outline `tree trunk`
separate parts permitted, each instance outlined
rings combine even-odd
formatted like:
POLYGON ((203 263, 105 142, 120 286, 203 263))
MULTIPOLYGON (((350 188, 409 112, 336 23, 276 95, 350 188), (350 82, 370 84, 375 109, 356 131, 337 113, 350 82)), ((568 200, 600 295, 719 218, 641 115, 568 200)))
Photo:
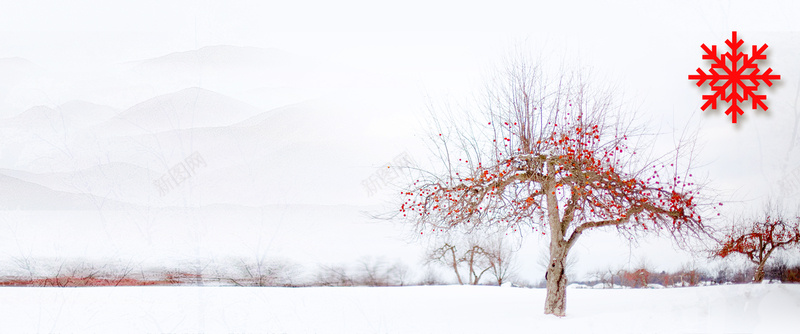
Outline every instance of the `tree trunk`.
POLYGON ((549 265, 546 272, 546 289, 547 293, 545 305, 545 314, 552 314, 561 317, 565 316, 566 302, 566 293, 567 277, 565 273, 565 263, 567 252, 566 241, 561 240, 559 241, 552 240, 550 250, 551 252, 549 265))
POLYGON ((754 282, 759 283, 763 281, 765 274, 764 270, 765 266, 766 260, 764 260, 759 263, 755 272, 754 282))
POLYGON ((459 285, 463 285, 464 284, 462 279, 458 270, 458 263, 454 261, 452 266, 453 268, 458 281, 459 285))
MULTIPOLYGON (((565 316, 566 302, 566 290, 567 278, 565 274, 565 264, 568 250, 569 250, 568 242, 564 239, 568 225, 562 221, 558 206, 558 201, 555 190, 555 184, 548 182, 542 185, 542 190, 546 195, 548 218, 548 224, 550 228, 550 261, 546 273, 546 289, 545 314, 552 314, 561 317, 565 316)), ((554 167, 548 163, 548 171, 554 167)))
POLYGON ((764 254, 762 249, 762 254, 759 259, 758 265, 755 273, 754 282, 759 283, 763 281, 765 274, 765 270, 764 272, 765 265, 768 259, 771 254, 776 248, 772 247, 764 254))

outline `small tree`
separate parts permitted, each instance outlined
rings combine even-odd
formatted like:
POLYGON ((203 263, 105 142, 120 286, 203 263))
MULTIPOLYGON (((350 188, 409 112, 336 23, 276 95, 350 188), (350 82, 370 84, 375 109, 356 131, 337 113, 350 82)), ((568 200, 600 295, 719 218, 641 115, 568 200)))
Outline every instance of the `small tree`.
POLYGON ((632 272, 628 272, 628 280, 633 283, 632 288, 641 287, 645 288, 653 281, 654 271, 649 261, 645 258, 641 258, 636 266, 634 267, 632 272))
POLYGON ((348 268, 342 265, 329 265, 331 266, 320 265, 313 282, 314 285, 323 286, 353 286, 357 285, 356 282, 355 275, 348 270, 348 268))
POLYGON ((595 284, 600 283, 602 284, 604 289, 607 288, 613 288, 614 286, 616 276, 613 270, 609 267, 605 269, 596 269, 591 273, 591 277, 595 284))
POLYGON ((681 267, 677 274, 679 275, 679 280, 682 286, 695 286, 700 283, 701 277, 701 272, 694 262, 689 263, 684 263, 681 267))
POLYGON ((453 270, 459 284, 463 286, 464 282, 459 271, 459 268, 462 261, 462 258, 455 245, 447 241, 445 244, 428 252, 426 264, 437 263, 447 266, 453 270))
POLYGON ((301 271, 299 266, 286 260, 271 259, 261 256, 255 259, 245 259, 243 258, 238 260, 238 273, 233 276, 228 278, 232 283, 241 286, 293 286, 301 271))
POLYGON ((630 286, 634 288, 641 287, 647 287, 651 273, 646 268, 642 268, 629 272, 625 271, 625 280, 630 283, 630 286))
POLYGON ((725 235, 718 248, 713 251, 715 255, 724 258, 733 254, 742 254, 756 266, 753 282, 761 282, 765 275, 764 268, 770 256, 775 250, 786 249, 800 245, 800 217, 797 217, 792 221, 768 208, 763 218, 746 220, 748 223, 733 225, 729 233, 725 235))
POLYGON ((508 67, 497 88, 489 88, 486 104, 480 113, 468 113, 443 121, 435 116, 433 122, 436 132, 432 137, 437 167, 420 171, 418 178, 404 189, 402 202, 398 206, 402 217, 417 227, 420 233, 464 228, 474 230, 486 227, 500 227, 518 230, 525 226, 527 231, 550 234, 549 261, 547 269, 547 293, 544 310, 546 314, 565 316, 567 277, 564 270, 568 253, 582 234, 596 228, 612 227, 631 236, 638 232, 666 230, 678 239, 689 233, 698 233, 704 230, 697 208, 697 186, 689 180, 688 165, 680 167, 680 155, 687 152, 679 144, 674 152, 654 159, 643 159, 627 146, 627 140, 638 133, 615 105, 612 93, 601 91, 592 92, 581 76, 564 74, 551 81, 544 77, 540 68, 521 61, 508 67))
POLYGON ((404 286, 408 283, 409 273, 409 267, 404 263, 398 260, 392 266, 387 269, 386 273, 389 279, 390 285, 395 285, 404 286))
POLYGON ((498 235, 497 237, 489 241, 484 247, 485 255, 488 261, 490 268, 490 272, 497 282, 498 286, 502 286, 504 283, 513 278, 515 269, 515 252, 508 244, 503 235, 498 235))
MULTIPOLYGON (((495 264, 502 265, 502 258, 499 263, 497 259, 493 259, 494 255, 501 256, 506 254, 493 253, 487 250, 487 248, 480 244, 473 238, 460 245, 453 242, 446 242, 441 246, 428 252, 428 263, 435 262, 447 266, 453 270, 459 284, 463 285, 465 281, 459 269, 464 266, 467 273, 466 283, 473 285, 479 284, 484 274, 494 269, 495 264)), ((497 270, 500 271, 503 269, 498 267, 497 270)))
POLYGON ((723 284, 731 282, 734 280, 734 275, 733 271, 727 263, 720 263, 715 269, 716 274, 713 281, 717 284, 723 284))
POLYGON ((491 269, 491 263, 487 251, 480 245, 472 241, 467 249, 464 255, 462 256, 462 260, 467 266, 469 274, 469 284, 474 285, 478 285, 480 282, 483 275, 491 269))
POLYGON ((357 282, 361 285, 370 286, 389 286, 389 279, 387 273, 385 261, 380 258, 364 257, 359 260, 360 277, 357 282))
POLYGON ((776 255, 778 256, 773 256, 773 259, 770 264, 766 265, 764 270, 765 274, 765 278, 770 279, 774 279, 782 281, 786 280, 789 269, 789 265, 786 258, 781 254, 776 255))
POLYGON ((426 269, 422 278, 417 284, 420 285, 438 285, 443 284, 437 272, 430 266, 426 266, 426 269))
POLYGON ((356 283, 359 285, 374 286, 393 286, 397 285, 402 286, 406 284, 409 268, 402 262, 398 260, 392 266, 382 258, 362 257, 359 261, 359 269, 360 273, 357 277, 356 283))

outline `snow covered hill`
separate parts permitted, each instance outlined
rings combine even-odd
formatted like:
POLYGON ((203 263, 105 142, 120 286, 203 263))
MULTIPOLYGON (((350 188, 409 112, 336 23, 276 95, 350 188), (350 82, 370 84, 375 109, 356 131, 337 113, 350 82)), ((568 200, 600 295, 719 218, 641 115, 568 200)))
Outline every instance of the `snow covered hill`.
POLYGON ((563 318, 542 315, 544 290, 479 286, 437 286, 374 288, 274 288, 164 287, 54 288, 0 288, 0 322, 5 330, 18 333, 39 332, 125 333, 161 332, 243 333, 487 333, 790 333, 800 327, 800 285, 763 284, 664 289, 568 290, 567 316, 563 318))

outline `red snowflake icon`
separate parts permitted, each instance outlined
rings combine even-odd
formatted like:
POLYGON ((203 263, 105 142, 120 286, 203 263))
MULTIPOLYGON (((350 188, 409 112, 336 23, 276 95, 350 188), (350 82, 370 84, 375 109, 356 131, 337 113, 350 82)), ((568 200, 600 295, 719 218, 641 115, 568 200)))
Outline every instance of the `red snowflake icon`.
POLYGON ((737 123, 737 116, 745 113, 738 105, 747 100, 751 100, 754 111, 759 106, 764 110, 769 109, 765 103, 766 95, 756 95, 760 81, 772 87, 772 80, 780 80, 780 75, 772 74, 772 68, 769 68, 761 74, 756 61, 762 59, 767 59, 764 53, 767 48, 767 43, 758 48, 753 44, 751 53, 749 56, 738 49, 743 45, 743 40, 737 38, 737 32, 733 30, 731 39, 724 41, 731 51, 718 55, 716 45, 712 45, 710 50, 704 43, 701 48, 707 53, 701 57, 713 61, 708 74, 699 67, 696 74, 687 76, 691 80, 697 80, 697 86, 701 86, 708 79, 713 95, 703 95, 704 104, 701 110, 706 110, 709 106, 716 110, 717 104, 720 100, 731 103, 724 114, 732 116, 732 123, 737 123))

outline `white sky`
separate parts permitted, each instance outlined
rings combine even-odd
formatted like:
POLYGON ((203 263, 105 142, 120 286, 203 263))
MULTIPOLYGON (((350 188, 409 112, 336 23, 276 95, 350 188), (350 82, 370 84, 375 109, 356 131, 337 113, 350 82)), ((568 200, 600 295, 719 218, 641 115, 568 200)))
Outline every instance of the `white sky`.
POLYGON ((0 33, 4 34, 0 55, 21 56, 44 62, 66 59, 74 61, 115 61, 145 58, 206 45, 223 44, 269 46, 375 66, 403 67, 405 60, 420 61, 413 55, 422 49, 427 57, 457 53, 471 58, 473 53, 496 54, 498 50, 485 49, 493 42, 507 43, 507 38, 536 38, 553 33, 567 33, 572 43, 580 43, 582 35, 618 43, 614 35, 647 37, 651 32, 663 37, 675 32, 715 32, 736 29, 744 31, 797 31, 800 26, 794 14, 800 12, 800 6, 793 1, 761 2, 756 6, 744 1, 709 2, 672 1, 659 4, 635 2, 554 1, 550 2, 498 1, 489 4, 464 1, 406 1, 391 5, 349 0, 345 1, 108 1, 47 1, 5 2, 0 17, 0 33))
POLYGON ((155 57, 168 53, 219 44, 272 47, 377 73, 402 77, 430 89, 460 87, 481 75, 514 44, 535 45, 544 54, 575 56, 585 64, 599 64, 611 70, 627 67, 623 51, 651 53, 665 50, 638 48, 636 44, 646 40, 673 39, 686 33, 715 37, 734 29, 742 31, 799 31, 795 13, 800 13, 800 5, 793 1, 759 2, 757 8, 745 1, 670 1, 659 4, 634 1, 595 2, 591 1, 496 1, 491 4, 466 1, 405 1, 392 4, 348 0, 334 2, 316 1, 5 1, 0 16, 0 57, 23 57, 42 65, 65 71, 103 64, 155 57))

